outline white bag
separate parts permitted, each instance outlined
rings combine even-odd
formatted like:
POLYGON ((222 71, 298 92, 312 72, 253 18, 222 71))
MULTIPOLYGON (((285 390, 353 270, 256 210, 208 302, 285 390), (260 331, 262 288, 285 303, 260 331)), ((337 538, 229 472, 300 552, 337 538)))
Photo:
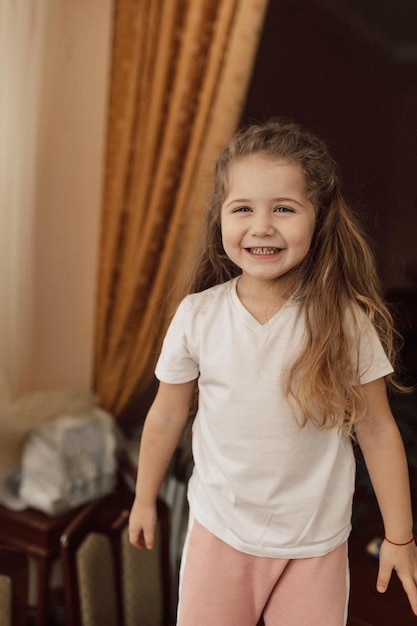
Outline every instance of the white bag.
POLYGON ((21 463, 22 474, 19 495, 20 499, 27 505, 48 514, 60 514, 112 490, 116 482, 118 442, 114 420, 111 415, 101 409, 93 408, 87 412, 74 415, 59 415, 36 429, 30 434, 24 448, 21 463))

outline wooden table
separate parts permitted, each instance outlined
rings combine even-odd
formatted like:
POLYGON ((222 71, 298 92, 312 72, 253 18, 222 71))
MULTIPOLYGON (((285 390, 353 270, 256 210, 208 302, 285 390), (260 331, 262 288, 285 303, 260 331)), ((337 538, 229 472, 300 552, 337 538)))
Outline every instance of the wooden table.
POLYGON ((37 603, 36 626, 45 626, 47 619, 49 601, 49 589, 51 565, 55 559, 59 557, 59 542, 61 534, 68 524, 80 510, 79 508, 63 515, 52 517, 32 509, 16 512, 8 509, 0 505, 0 543, 20 548, 30 557, 35 560, 37 567, 37 603))

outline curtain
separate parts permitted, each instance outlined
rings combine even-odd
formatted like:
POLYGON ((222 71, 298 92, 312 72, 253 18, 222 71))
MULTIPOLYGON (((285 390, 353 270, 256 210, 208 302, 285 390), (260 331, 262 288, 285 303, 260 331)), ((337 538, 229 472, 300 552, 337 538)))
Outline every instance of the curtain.
POLYGON ((242 110, 268 0, 116 0, 116 8, 106 168, 103 203, 101 252, 98 290, 95 371, 95 387, 105 407, 118 416, 134 394, 144 390, 152 379, 154 366, 160 347, 167 295, 176 277, 186 271, 188 260, 194 249, 215 156, 234 131, 242 110))

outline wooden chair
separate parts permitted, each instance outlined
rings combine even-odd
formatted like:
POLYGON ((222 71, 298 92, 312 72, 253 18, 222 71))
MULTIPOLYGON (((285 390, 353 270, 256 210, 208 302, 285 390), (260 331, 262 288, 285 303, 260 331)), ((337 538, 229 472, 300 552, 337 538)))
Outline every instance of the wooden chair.
POLYGON ((158 503, 158 524, 156 545, 153 551, 140 551, 128 544, 127 523, 134 496, 130 491, 117 491, 101 497, 86 508, 72 521, 61 537, 61 552, 67 619, 67 626, 165 626, 169 622, 169 527, 168 508, 162 501, 158 503))
POLYGON ((28 619, 28 556, 21 551, 15 548, 7 546, 0 546, 0 593, 1 623, 13 626, 26 626, 28 619))

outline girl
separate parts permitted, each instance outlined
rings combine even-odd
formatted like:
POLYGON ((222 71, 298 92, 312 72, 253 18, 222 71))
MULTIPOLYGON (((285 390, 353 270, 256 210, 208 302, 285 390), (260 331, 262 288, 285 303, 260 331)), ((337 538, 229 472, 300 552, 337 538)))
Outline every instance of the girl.
POLYGON ((414 542, 407 464, 402 441, 387 401, 386 384, 399 388, 393 377, 394 349, 392 319, 381 298, 373 257, 356 221, 342 197, 335 164, 322 141, 293 123, 274 120, 239 131, 217 160, 212 198, 207 219, 206 243, 189 293, 177 310, 166 335, 155 373, 161 384, 147 417, 140 449, 136 496, 130 518, 130 540, 136 547, 154 547, 155 503, 157 493, 190 411, 196 384, 199 392, 199 405, 193 428, 194 471, 189 483, 190 520, 181 566, 178 626, 255 626, 262 615, 266 626, 341 626, 346 623, 348 595, 347 556, 354 478, 353 436, 361 446, 382 513, 386 535, 381 548, 377 590, 384 593, 395 569, 417 616, 417 549, 414 542))

